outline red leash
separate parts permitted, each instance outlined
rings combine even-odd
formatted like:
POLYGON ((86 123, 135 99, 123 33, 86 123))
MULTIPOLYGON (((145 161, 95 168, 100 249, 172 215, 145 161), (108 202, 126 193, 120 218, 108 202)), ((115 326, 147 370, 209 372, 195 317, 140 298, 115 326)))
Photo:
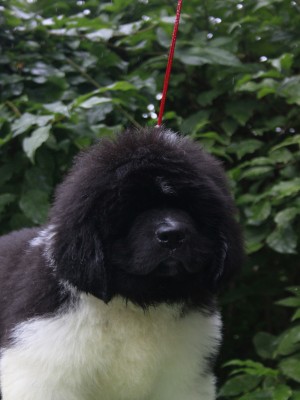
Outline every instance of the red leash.
POLYGON ((182 5, 182 0, 178 0, 177 8, 176 13, 176 17, 173 31, 172 35, 172 39, 168 59, 166 70, 163 87, 162 97, 160 105, 159 114, 158 119, 157 126, 161 126, 163 116, 166 98, 168 87, 170 76, 172 65, 174 54, 176 42, 178 29, 180 20, 181 9, 182 5))

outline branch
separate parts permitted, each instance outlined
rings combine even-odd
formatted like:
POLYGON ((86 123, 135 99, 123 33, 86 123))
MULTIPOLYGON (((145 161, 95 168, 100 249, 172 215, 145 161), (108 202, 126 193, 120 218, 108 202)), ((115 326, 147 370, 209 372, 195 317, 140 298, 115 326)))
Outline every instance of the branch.
POLYGON ((8 100, 4 102, 6 103, 5 104, 15 113, 17 117, 21 117, 22 115, 18 108, 10 101, 8 100))

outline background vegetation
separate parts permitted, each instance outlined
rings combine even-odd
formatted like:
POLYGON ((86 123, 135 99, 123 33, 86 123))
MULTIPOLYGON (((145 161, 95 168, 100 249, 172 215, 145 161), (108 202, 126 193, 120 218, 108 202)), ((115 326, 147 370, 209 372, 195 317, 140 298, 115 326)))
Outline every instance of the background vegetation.
MULTIPOLYGON (((300 321, 299 253, 300 179, 300 0, 185 0, 165 117, 166 126, 192 136, 223 161, 232 185, 245 235, 248 258, 240 280, 222 295, 225 324, 225 339, 220 365, 233 358, 242 359, 229 362, 229 370, 220 367, 219 376, 227 378, 219 393, 226 398, 292 400, 300 400, 300 321), (290 296, 281 301, 286 287, 290 296)), ((154 125, 156 116, 176 6, 175 0, 13 0, 0 2, 0 233, 44 222, 54 188, 70 165, 73 155, 103 135, 110 135, 126 126, 154 125)))

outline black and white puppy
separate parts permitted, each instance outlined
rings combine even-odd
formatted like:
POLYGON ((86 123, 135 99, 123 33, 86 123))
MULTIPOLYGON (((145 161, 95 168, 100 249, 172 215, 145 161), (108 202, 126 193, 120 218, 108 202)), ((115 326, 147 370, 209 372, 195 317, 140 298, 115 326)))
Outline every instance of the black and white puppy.
POLYGON ((243 252, 240 231, 234 219, 234 208, 223 171, 218 162, 189 139, 162 128, 152 128, 139 131, 128 131, 111 140, 106 139, 79 155, 67 177, 57 190, 55 200, 46 225, 40 228, 25 229, 0 238, 0 341, 1 351, 0 372, 2 400, 211 400, 215 398, 215 379, 211 370, 211 360, 216 354, 220 339, 221 320, 215 305, 215 295, 221 282, 232 275, 240 266, 243 252))

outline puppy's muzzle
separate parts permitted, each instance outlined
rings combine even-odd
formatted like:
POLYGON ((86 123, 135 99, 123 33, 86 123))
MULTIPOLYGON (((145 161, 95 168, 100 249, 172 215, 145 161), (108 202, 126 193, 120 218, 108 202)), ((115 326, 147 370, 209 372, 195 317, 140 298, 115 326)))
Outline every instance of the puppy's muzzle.
POLYGON ((183 243, 186 239, 187 233, 187 228, 185 224, 179 221, 169 221, 163 224, 158 227, 155 233, 155 236, 160 246, 166 248, 170 250, 175 250, 181 247, 183 243))
POLYGON ((155 232, 155 237, 157 242, 161 248, 168 252, 168 257, 163 261, 159 263, 155 271, 155 275, 160 276, 170 277, 180 275, 185 272, 185 267, 183 262, 178 258, 178 254, 182 253, 183 244, 185 243, 190 235, 189 229, 187 225, 184 221, 176 220, 178 219, 168 218, 161 224, 157 228, 155 232))

